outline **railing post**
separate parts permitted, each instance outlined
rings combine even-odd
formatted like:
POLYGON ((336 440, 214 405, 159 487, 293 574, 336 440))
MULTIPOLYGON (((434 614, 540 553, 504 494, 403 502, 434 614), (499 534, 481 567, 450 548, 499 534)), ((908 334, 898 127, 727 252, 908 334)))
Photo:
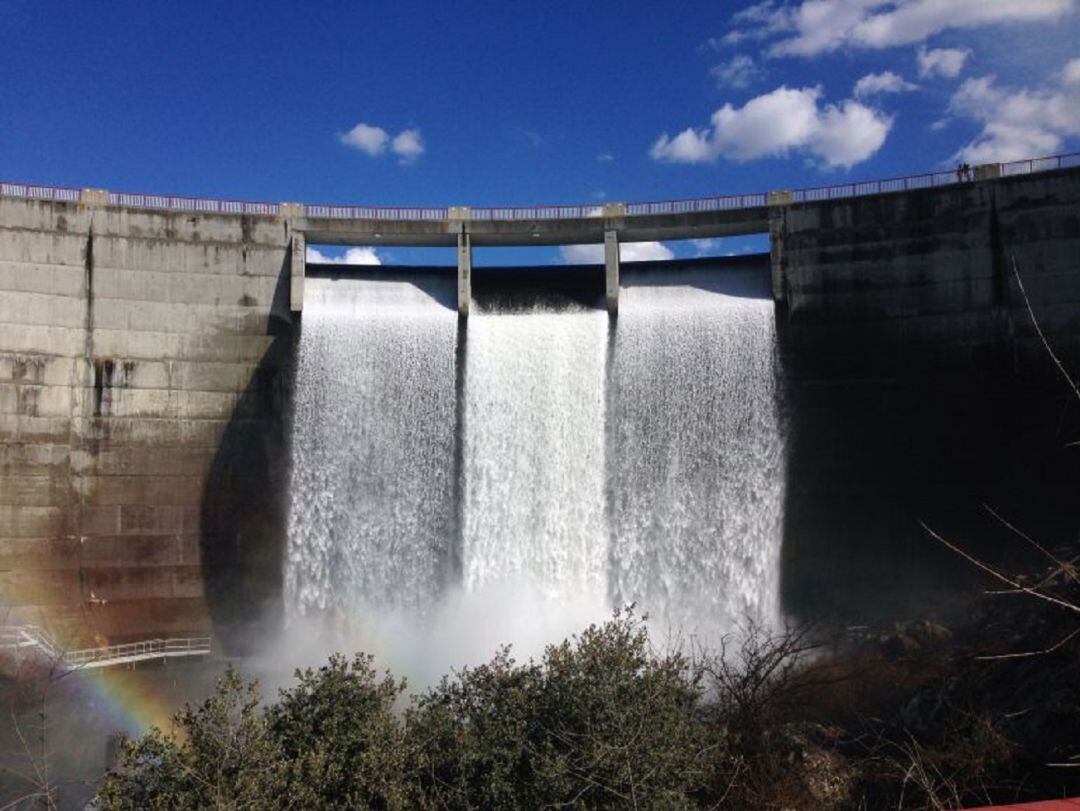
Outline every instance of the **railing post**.
POLYGON ((80 191, 79 203, 83 205, 88 206, 104 206, 108 204, 108 191, 104 189, 99 189, 85 188, 80 191))

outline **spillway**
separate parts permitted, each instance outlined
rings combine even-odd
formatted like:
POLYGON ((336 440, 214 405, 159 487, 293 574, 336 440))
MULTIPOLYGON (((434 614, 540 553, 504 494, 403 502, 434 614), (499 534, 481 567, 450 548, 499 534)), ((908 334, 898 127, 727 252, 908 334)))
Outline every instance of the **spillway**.
POLYGON ((434 605, 442 591, 455 543, 455 387, 456 315, 423 288, 400 281, 312 278, 305 299, 306 310, 297 360, 286 573, 286 607, 295 616, 327 611, 347 617, 391 609, 422 617, 434 605))
POLYGON ((784 479, 784 434, 779 403, 774 311, 765 276, 756 270, 627 272, 609 371, 608 443, 611 531, 611 594, 617 605, 634 601, 657 620, 661 631, 713 639, 748 620, 771 625, 779 618, 779 565, 784 479))
POLYGON ((520 614, 532 614, 532 623, 555 635, 572 633, 590 621, 602 618, 607 609, 608 537, 605 500, 605 363, 607 313, 573 306, 557 310, 547 307, 508 312, 482 307, 469 319, 465 362, 463 480, 462 585, 466 593, 491 598, 494 610, 488 620, 495 632, 533 635, 534 628, 521 628, 520 614))
POLYGON ((748 617, 769 623, 777 618, 784 446, 778 399, 773 309, 765 274, 754 270, 627 273, 620 318, 612 325, 604 311, 578 305, 480 306, 460 325, 444 291, 385 280, 310 278, 299 348, 292 436, 292 479, 286 581, 288 609, 295 621, 311 614, 383 629, 374 635, 410 667, 424 659, 431 672, 488 657, 501 642, 531 653, 632 601, 658 630, 714 640, 748 617))

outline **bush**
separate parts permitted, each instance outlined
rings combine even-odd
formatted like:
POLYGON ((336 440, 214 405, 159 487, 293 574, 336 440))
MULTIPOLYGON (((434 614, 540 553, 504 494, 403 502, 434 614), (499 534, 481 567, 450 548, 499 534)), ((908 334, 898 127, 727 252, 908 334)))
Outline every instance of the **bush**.
POLYGON ((717 747, 698 717, 701 696, 700 679, 681 654, 652 655, 644 625, 628 613, 602 626, 593 626, 574 639, 548 648, 540 662, 517 665, 504 649, 490 664, 466 670, 419 697, 406 719, 412 761, 410 770, 418 781, 418 806, 429 808, 691 808, 706 785, 717 747))
MULTIPOLYGON (((680 653, 653 651, 643 622, 628 611, 548 649, 539 660, 520 664, 504 648, 487 664, 465 669, 406 702, 403 683, 375 672, 370 656, 332 657, 322 668, 297 672, 297 684, 263 707, 257 689, 229 669, 208 701, 178 713, 171 736, 156 730, 125 746, 120 765, 102 783, 94 807, 102 809, 290 808, 365 809, 688 809, 692 808, 773 809, 937 809, 1075 792, 1063 771, 1044 764, 1075 762, 1080 699, 1078 633, 1038 656, 1000 654, 1004 617, 993 610, 956 637, 920 622, 845 642, 824 653, 805 630, 771 634, 749 627, 728 650, 691 659, 680 653)), ((1016 603, 1007 625, 1040 642, 1063 638, 1045 603, 1016 603)))

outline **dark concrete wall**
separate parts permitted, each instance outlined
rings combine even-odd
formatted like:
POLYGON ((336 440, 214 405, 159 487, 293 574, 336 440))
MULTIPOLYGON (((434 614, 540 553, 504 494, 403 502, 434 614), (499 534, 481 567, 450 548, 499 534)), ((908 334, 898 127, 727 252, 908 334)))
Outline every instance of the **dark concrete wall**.
POLYGON ((1042 327, 1065 359, 1080 360, 1080 168, 1053 172, 918 191, 789 206, 784 213, 782 267, 787 326, 795 348, 808 368, 816 364, 825 373, 855 376, 891 374, 909 364, 943 366, 971 363, 1046 364, 1014 277, 1011 264, 1014 257, 1042 327))
POLYGON ((1073 170, 907 193, 792 206, 785 211, 783 262, 786 305, 778 306, 790 430, 784 578, 787 605, 800 613, 834 612, 848 621, 879 615, 920 614, 960 603, 965 589, 979 582, 970 566, 931 540, 918 524, 923 521, 974 551, 1020 567, 1029 548, 983 508, 988 504, 1049 547, 1075 542, 1080 527, 1080 455, 1066 443, 1080 438, 1080 408, 1036 334, 1011 269, 1014 256, 1033 307, 1050 343, 1074 376, 1080 373, 1080 171, 1073 170))

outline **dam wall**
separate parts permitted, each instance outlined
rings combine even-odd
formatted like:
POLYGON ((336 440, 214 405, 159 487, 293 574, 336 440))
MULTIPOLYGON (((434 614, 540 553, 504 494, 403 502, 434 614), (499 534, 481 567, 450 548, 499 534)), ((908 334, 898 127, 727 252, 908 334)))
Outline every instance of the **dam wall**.
POLYGON ((902 371, 990 364, 1019 371, 1021 366, 1045 368, 1049 359, 1029 315, 1014 272, 1014 263, 1043 332, 1065 360, 1080 361, 1080 172, 1071 169, 1026 176, 998 178, 915 191, 791 205, 778 212, 782 219, 781 296, 787 303, 787 328, 805 369, 827 376, 890 376, 902 371))
MULTIPOLYGON (((42 623, 70 646, 215 632, 249 637, 251 622, 281 608, 288 474, 287 426, 298 321, 296 272, 304 270, 301 238, 345 242, 381 235, 386 244, 452 244, 459 238, 440 209, 422 221, 318 219, 319 207, 253 204, 255 211, 150 210, 119 195, 83 191, 64 201, 0 197, 0 624, 42 623)), ((918 529, 920 517, 948 529, 984 500, 1028 511, 1020 516, 1050 539, 1075 533, 1076 452, 1059 453, 1077 414, 1034 330, 1011 268, 1014 255, 1033 307, 1049 340, 1073 372, 1080 364, 1080 167, 888 193, 809 201, 789 193, 751 198, 743 209, 680 212, 682 203, 604 210, 599 220, 583 208, 584 231, 531 212, 477 226, 477 244, 591 240, 715 235, 769 230, 773 238, 772 279, 789 435, 784 513, 785 592, 789 606, 834 599, 904 578, 879 561, 905 558, 913 579, 932 549, 918 529), (851 571, 849 588, 835 588, 840 569, 851 571)), ((475 298, 530 302, 537 295, 531 269, 475 269, 475 298)), ((604 267, 548 269, 579 305, 603 307, 604 267)), ((677 262, 622 276, 623 293, 679 277, 677 262)), ((693 263, 693 273, 725 273, 727 261, 693 263)), ((614 339, 632 326, 614 319, 614 339)), ((418 270, 383 267, 381 277, 418 270)))
MULTIPOLYGON (((143 211, 76 203, 0 198, 0 603, 5 613, 0 624, 43 623, 70 645, 203 633, 211 628, 206 604, 205 547, 242 542, 240 527, 217 526, 206 507, 245 495, 246 457, 265 455, 260 448, 273 443, 281 411, 278 402, 279 338, 288 327, 287 224, 276 218, 143 211)), ((272 494, 262 481, 268 516, 274 513, 272 494)))
POLYGON ((1038 175, 981 180, 940 188, 790 206, 783 210, 781 264, 784 303, 778 312, 791 428, 784 553, 787 605, 799 612, 829 608, 846 615, 853 606, 879 605, 883 613, 911 617, 942 599, 959 600, 974 568, 930 539, 920 521, 972 552, 997 560, 1030 548, 988 511, 992 509, 1049 549, 1071 541, 1080 529, 1075 503, 1080 457, 1068 444, 1080 437, 1080 408, 1035 329, 1016 272, 1047 341, 1075 379, 1080 370, 1080 172, 1067 170, 1038 175), (903 593, 902 605, 883 605, 903 593))

